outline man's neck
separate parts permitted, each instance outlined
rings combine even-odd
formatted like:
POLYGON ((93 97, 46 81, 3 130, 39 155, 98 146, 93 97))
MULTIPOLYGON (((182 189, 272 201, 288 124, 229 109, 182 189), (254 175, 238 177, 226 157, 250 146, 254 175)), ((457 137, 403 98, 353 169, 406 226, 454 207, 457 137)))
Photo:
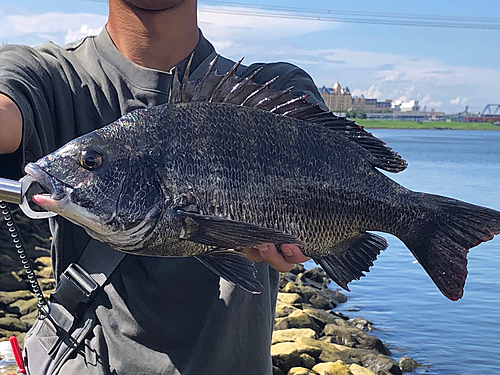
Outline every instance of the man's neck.
POLYGON ((196 1, 187 0, 172 8, 156 11, 143 10, 120 0, 110 1, 110 9, 108 22, 106 26, 112 40, 120 52, 131 61, 141 66, 162 71, 169 71, 192 52, 198 43, 199 35, 196 16, 196 1))

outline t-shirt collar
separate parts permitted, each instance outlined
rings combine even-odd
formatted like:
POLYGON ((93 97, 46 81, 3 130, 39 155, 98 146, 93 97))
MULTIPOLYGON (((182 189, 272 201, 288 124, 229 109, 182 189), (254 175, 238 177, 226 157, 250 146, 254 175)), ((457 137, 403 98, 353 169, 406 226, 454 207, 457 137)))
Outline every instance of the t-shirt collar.
MULTIPOLYGON (((168 91, 172 81, 172 73, 148 68, 138 65, 127 59, 115 46, 108 33, 105 26, 100 34, 94 39, 96 48, 99 55, 116 69, 132 84, 143 89, 154 90, 168 91)), ((204 60, 216 50, 213 46, 204 36, 200 29, 199 32, 199 40, 197 45, 194 50, 194 54, 191 68, 191 72, 195 70, 204 60)), ((189 56, 175 66, 178 71, 179 77, 183 76, 188 61, 190 56, 189 56)))

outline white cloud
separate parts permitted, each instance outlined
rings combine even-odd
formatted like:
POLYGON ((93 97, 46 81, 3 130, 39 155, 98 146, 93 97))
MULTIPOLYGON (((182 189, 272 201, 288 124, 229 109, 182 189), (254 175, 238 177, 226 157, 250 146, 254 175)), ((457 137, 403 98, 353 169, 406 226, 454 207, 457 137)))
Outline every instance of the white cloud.
POLYGON ((339 27, 338 23, 310 20, 301 20, 272 17, 270 13, 259 9, 259 13, 269 14, 269 17, 253 16, 240 13, 251 12, 255 12, 256 9, 240 7, 208 6, 200 4, 199 9, 198 18, 200 26, 205 34, 218 48, 218 52, 226 52, 231 48, 231 53, 247 53, 249 48, 252 49, 252 44, 259 47, 264 41, 266 45, 271 42, 291 36, 301 35, 316 31, 325 30, 339 27), (218 13, 212 12, 229 11, 234 14, 218 13))
POLYGON ((442 107, 443 104, 442 101, 431 101, 426 104, 427 109, 431 108, 438 108, 442 107))
POLYGON ((463 98, 457 97, 457 98, 450 100, 450 104, 457 105, 461 105, 461 106, 465 105, 468 101, 468 98, 463 98))
POLYGON ((72 41, 77 35, 84 36, 82 32, 86 30, 90 32, 94 32, 101 29, 108 18, 100 14, 80 13, 71 14, 65 13, 52 12, 33 15, 17 15, 2 13, 0 11, 0 40, 5 40, 12 43, 23 42, 21 43, 38 44, 50 39, 58 44, 64 44, 67 38, 72 41))
POLYGON ((65 44, 78 41, 79 40, 86 36, 91 35, 97 35, 101 32, 102 28, 103 27, 93 28, 90 27, 86 24, 85 24, 81 26, 79 30, 73 31, 71 28, 66 35, 65 40, 65 44))
POLYGON ((379 87, 373 84, 366 90, 355 89, 351 91, 351 92, 353 96, 358 96, 364 95, 365 98, 372 98, 381 99, 382 97, 382 93, 379 88, 379 87))

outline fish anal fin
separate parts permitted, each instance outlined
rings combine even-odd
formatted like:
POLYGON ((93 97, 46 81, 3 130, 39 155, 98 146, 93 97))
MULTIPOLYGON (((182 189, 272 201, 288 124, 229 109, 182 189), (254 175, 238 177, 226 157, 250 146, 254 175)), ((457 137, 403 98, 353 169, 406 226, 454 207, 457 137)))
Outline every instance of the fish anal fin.
POLYGON ((303 244, 297 237, 271 228, 268 228, 253 224, 209 215, 204 215, 178 210, 177 215, 184 220, 185 228, 181 234, 181 238, 189 241, 222 248, 230 248, 253 247, 264 243, 287 244, 295 244, 302 246, 303 244))
POLYGON ((321 266, 334 282, 344 289, 350 291, 347 284, 354 279, 358 280, 365 274, 362 272, 369 272, 369 269, 373 264, 380 252, 388 246, 387 242, 383 237, 367 232, 359 233, 359 236, 349 239, 335 246, 331 249, 332 255, 313 258, 315 262, 321 266))
POLYGON ((231 250, 215 250, 205 254, 197 256, 196 257, 201 263, 225 280, 232 283, 253 294, 261 294, 262 286, 257 278, 256 273, 256 269, 253 261, 248 260, 244 254, 231 250))

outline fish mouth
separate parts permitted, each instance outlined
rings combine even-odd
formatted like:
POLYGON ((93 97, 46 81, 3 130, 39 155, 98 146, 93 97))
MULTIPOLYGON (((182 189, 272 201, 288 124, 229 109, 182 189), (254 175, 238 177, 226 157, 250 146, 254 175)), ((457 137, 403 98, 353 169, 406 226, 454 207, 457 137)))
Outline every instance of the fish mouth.
POLYGON ((62 200, 68 196, 68 187, 63 183, 45 171, 35 163, 29 163, 25 168, 25 172, 35 180, 46 192, 41 192, 43 193, 33 195, 32 201, 38 205, 49 210, 53 208, 62 200))

